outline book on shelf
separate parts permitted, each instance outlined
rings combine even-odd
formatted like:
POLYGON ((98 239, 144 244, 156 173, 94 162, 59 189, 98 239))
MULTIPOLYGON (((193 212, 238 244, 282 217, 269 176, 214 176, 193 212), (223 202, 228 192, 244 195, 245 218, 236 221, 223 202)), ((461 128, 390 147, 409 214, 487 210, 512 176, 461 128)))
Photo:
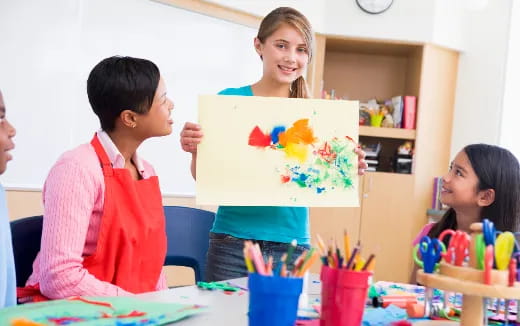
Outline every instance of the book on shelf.
POLYGON ((403 105, 403 101, 401 96, 396 96, 391 99, 391 100, 393 111, 392 115, 395 129, 396 128, 401 128, 402 122, 403 105))
POLYGON ((416 106, 416 97, 414 96, 404 96, 404 101, 402 121, 402 127, 405 129, 415 129, 416 106))
POLYGON ((448 208, 449 207, 441 203, 442 182, 442 177, 435 177, 433 181, 433 187, 432 206, 432 210, 443 211, 447 210, 448 208))

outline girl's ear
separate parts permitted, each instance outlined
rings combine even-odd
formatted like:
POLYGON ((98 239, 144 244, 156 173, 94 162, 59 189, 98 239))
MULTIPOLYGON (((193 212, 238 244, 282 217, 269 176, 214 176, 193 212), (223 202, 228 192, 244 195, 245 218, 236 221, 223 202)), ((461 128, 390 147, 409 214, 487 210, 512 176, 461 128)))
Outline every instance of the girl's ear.
POLYGON ((256 37, 254 39, 254 44, 255 50, 262 60, 262 44, 260 40, 256 37))
POLYGON ((131 110, 123 110, 120 114, 120 118, 123 125, 130 128, 135 128, 137 125, 137 113, 131 110))
POLYGON ((494 202, 495 198, 495 193, 494 189, 485 189, 487 190, 483 190, 479 191, 478 197, 478 201, 477 202, 480 207, 485 207, 490 205, 494 202))

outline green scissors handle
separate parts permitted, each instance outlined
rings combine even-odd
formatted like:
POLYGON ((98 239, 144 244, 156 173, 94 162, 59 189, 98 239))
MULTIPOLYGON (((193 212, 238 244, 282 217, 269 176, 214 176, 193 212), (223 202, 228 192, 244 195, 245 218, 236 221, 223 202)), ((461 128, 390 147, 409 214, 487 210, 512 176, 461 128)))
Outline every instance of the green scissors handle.
MULTIPOLYGON (((418 253, 421 242, 414 247, 413 252, 413 257, 415 262, 420 268, 424 268, 424 264, 422 260, 418 258, 418 253)), ((440 242, 443 254, 445 251, 446 253, 446 248, 443 242, 440 242)), ((435 272, 439 267, 439 263, 436 263, 434 269, 435 272)))

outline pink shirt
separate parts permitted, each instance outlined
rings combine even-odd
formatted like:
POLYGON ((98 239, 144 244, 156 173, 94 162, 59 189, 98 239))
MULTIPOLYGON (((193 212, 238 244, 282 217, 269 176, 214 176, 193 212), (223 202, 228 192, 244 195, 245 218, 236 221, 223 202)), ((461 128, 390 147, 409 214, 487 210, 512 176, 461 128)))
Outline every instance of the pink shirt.
POLYGON ((427 235, 435 224, 436 223, 428 223, 428 224, 423 227, 423 228, 416 237, 412 244, 414 247, 419 243, 422 238, 423 237, 427 235))
MULTIPOLYGON (((51 299, 65 298, 72 296, 121 296, 132 294, 113 284, 99 280, 89 273, 82 265, 84 257, 91 255, 95 252, 103 209, 105 188, 103 175, 98 158, 90 143, 81 145, 73 150, 64 153, 53 166, 45 182, 43 192, 44 214, 41 248, 33 264, 33 272, 26 285, 34 285, 39 283, 41 293, 51 299)), ((124 168, 125 160, 107 134, 98 130, 97 135, 114 168, 124 168)), ((153 167, 135 154, 132 159, 143 178, 148 178, 155 175, 153 167)), ((156 289, 161 290, 167 288, 165 275, 162 271, 156 289)))

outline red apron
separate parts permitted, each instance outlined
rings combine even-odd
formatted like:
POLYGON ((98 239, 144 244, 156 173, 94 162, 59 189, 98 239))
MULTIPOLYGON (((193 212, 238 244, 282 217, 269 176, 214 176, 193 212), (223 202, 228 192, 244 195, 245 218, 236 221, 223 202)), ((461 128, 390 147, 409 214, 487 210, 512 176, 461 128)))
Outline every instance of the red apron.
MULTIPOLYGON (((167 246, 165 227, 165 219, 160 190, 157 176, 135 181, 127 169, 113 169, 106 153, 95 135, 91 142, 101 163, 104 175, 105 189, 104 208, 97 242, 96 251, 92 256, 84 257, 83 266, 99 280, 114 284, 131 293, 139 293, 157 290, 156 288, 165 258, 167 246)), ((40 301, 46 298, 41 295, 38 285, 32 287, 18 288, 18 298, 31 296, 34 301, 40 301)))

